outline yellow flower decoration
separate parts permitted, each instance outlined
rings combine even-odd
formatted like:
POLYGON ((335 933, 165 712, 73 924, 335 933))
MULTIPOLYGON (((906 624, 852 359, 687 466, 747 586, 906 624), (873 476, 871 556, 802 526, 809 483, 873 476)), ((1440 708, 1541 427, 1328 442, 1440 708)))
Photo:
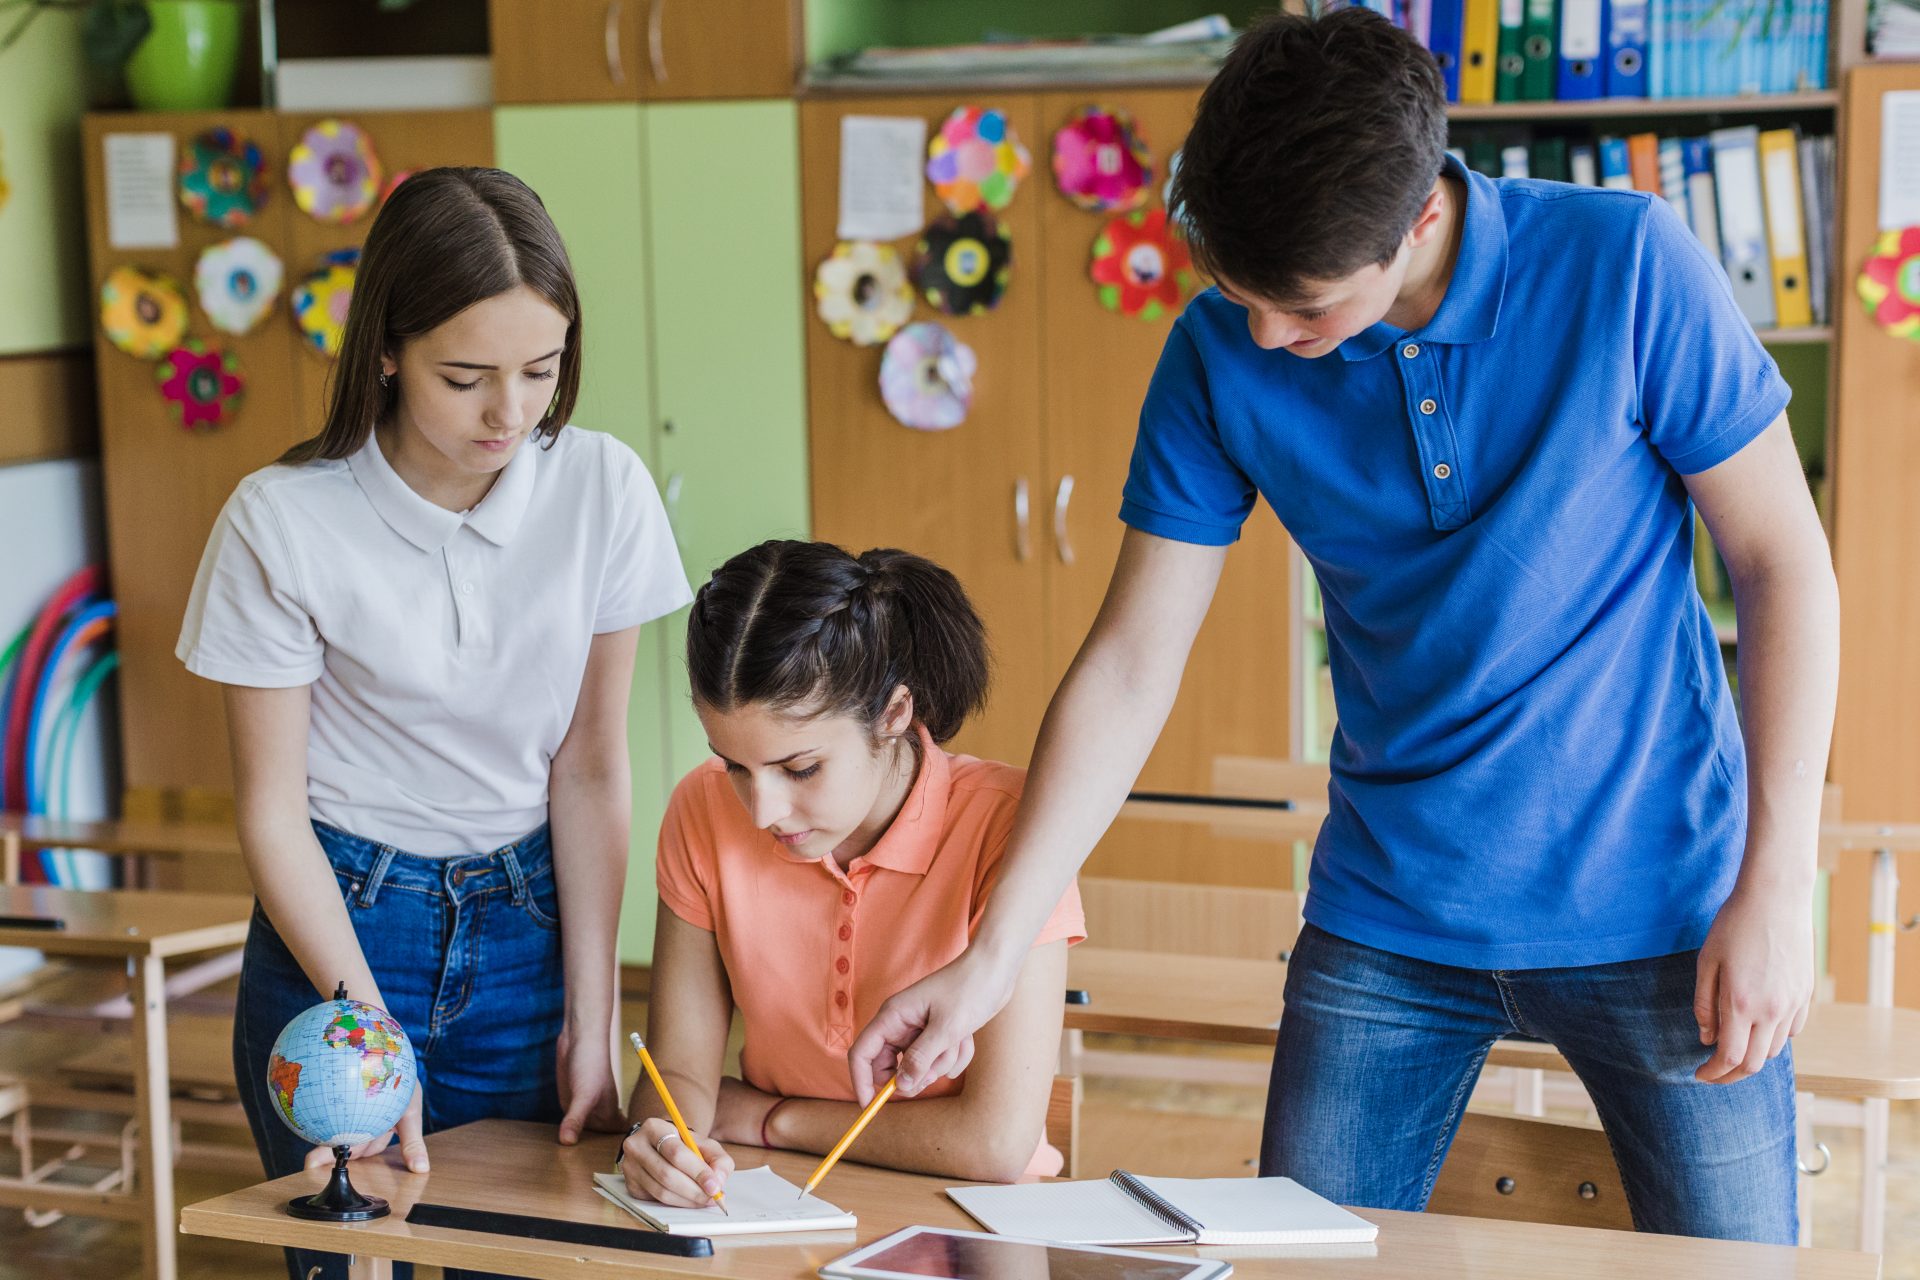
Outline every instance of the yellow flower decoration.
POLYGON ((190 319, 187 301, 179 286, 169 277, 135 266, 123 265, 110 272, 101 288, 101 320, 104 331, 117 348, 140 359, 155 360, 177 347, 185 337, 190 319))

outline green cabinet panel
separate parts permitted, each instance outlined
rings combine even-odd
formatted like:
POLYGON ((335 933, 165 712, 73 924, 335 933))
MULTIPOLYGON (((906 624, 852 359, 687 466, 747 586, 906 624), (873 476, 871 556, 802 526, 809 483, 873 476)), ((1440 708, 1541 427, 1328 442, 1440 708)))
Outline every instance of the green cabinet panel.
MULTIPOLYGON (((31 23, 17 46, 0 57, 0 191, 0 287, 0 355, 43 351, 82 345, 88 340, 90 317, 80 122, 86 106, 87 75, 77 20, 56 12, 31 23)), ((8 13, 5 24, 10 28, 17 19, 8 13)))
MULTIPOLYGON (((804 349, 804 268, 800 255, 797 110, 790 100, 654 105, 646 108, 647 218, 652 284, 660 475, 685 565, 696 588, 729 556, 770 537, 807 537, 809 526, 804 349)), ((707 758, 710 750, 687 697, 683 612, 666 632, 668 760, 674 778, 707 758)))
MULTIPOLYGON (((598 105, 503 107, 495 111, 496 164, 522 178, 540 195, 567 244, 581 298, 584 357, 582 387, 573 420, 581 426, 607 431, 634 447, 657 478, 660 472, 653 426, 647 265, 643 248, 644 125, 638 105, 598 105)), ((665 626, 657 622, 641 629, 629 714, 629 741, 633 775, 631 857, 622 915, 621 960, 645 964, 651 957, 655 910, 654 849, 669 787, 664 722, 665 626)))

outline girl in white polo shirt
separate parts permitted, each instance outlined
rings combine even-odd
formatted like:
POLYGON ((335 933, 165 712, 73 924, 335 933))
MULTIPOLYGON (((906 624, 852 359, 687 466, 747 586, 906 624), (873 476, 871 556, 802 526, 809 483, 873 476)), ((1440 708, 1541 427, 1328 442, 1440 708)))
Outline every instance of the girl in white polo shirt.
MULTIPOLYGON (((638 627, 691 600, 659 498, 639 457, 610 436, 566 425, 581 378, 581 315, 562 240, 531 189, 499 170, 438 168, 413 175, 392 194, 367 236, 322 433, 241 482, 216 523, 197 575, 177 652, 190 670, 225 685, 241 841, 258 898, 242 971, 234 1038, 235 1072, 267 1173, 279 1177, 316 1160, 278 1118, 265 1066, 283 1024, 344 981, 351 995, 386 1006, 412 1036, 422 1085, 397 1133, 409 1169, 427 1169, 422 1133, 492 1116, 559 1122, 559 1141, 575 1142, 583 1128, 624 1129, 610 1044, 615 1005, 615 935, 629 848, 628 698, 638 627)), ((295 1279, 341 1260, 288 1256, 295 1279)), ((386 1134, 355 1153, 385 1148, 386 1134)))

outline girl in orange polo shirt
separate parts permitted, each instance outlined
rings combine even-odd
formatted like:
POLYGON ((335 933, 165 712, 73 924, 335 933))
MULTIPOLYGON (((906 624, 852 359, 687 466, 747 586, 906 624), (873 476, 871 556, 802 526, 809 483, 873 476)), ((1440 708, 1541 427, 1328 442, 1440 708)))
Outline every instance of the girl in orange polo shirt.
MULTIPOLYGON (((644 1077, 633 1097, 621 1164, 630 1193, 672 1205, 705 1206, 733 1168, 720 1142, 825 1153, 857 1116, 846 1057, 852 1038, 889 996, 958 956, 969 940, 998 871, 1024 781, 1022 769, 945 752, 941 747, 984 702, 989 678, 985 629, 957 579, 938 565, 899 550, 871 550, 856 558, 831 544, 771 541, 734 557, 698 592, 688 623, 687 657, 695 707, 716 756, 679 783, 662 824, 657 867, 660 898, 647 1040, 701 1151, 687 1151, 644 1077), (721 1074, 734 1009, 745 1026, 740 1079, 721 1074)), ((976 1036, 976 1054, 965 1075, 883 1108, 853 1152, 865 1163, 983 1182, 1059 1172, 1061 1157, 1042 1137, 1062 1025, 1067 946, 1085 936, 1078 891, 1070 888, 1029 955, 1010 1004, 976 1036)))

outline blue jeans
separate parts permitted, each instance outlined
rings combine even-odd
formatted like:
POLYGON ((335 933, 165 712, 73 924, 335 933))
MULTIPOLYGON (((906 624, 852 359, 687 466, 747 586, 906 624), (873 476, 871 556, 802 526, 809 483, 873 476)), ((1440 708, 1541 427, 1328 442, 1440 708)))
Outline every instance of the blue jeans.
POLYGON ((1395 1210, 1423 1210, 1489 1050, 1497 1038, 1528 1037, 1555 1045, 1589 1091, 1613 1150, 1636 1228, 1648 1232, 1789 1244, 1796 1240, 1796 1146, 1794 1081, 1790 1047, 1754 1076, 1734 1084, 1699 1084, 1692 1074, 1709 1056, 1692 1013, 1697 952, 1587 967, 1485 971, 1431 964, 1351 942, 1308 925, 1292 954, 1268 1100, 1259 1172, 1290 1177, 1339 1203, 1395 1210))
MULTIPOLYGON (((317 823, 313 824, 386 1007, 408 1033, 415 1048, 427 1133, 489 1117, 559 1123, 555 1048, 563 1016, 563 977, 556 892, 547 827, 489 854, 449 858, 415 856, 317 823)), ((311 1147, 280 1120, 264 1076, 272 1045, 288 1021, 322 999, 256 902, 240 975, 233 1043, 234 1066, 246 1115, 269 1178, 299 1172, 311 1147)), ((328 1280, 345 1280, 346 1258, 303 1250, 286 1250, 291 1280, 303 1280, 315 1265, 328 1280)), ((396 1280, 411 1276, 410 1264, 395 1264, 396 1280)))

